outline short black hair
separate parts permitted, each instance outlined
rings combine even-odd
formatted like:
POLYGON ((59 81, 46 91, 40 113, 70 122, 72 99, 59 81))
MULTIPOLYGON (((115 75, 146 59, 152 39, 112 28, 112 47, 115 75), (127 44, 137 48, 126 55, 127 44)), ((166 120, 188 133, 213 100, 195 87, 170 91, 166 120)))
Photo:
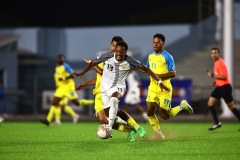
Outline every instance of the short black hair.
POLYGON ((111 43, 114 41, 119 42, 120 41, 124 41, 122 37, 120 36, 114 36, 111 41, 111 43))
POLYGON ((165 36, 162 34, 157 33, 157 35, 156 33, 153 37, 154 40, 154 38, 158 38, 161 39, 165 44, 165 36))
POLYGON ((120 42, 117 42, 116 47, 119 46, 120 46, 124 47, 126 51, 128 50, 128 46, 126 42, 122 41, 118 41, 120 42))
POLYGON ((214 47, 210 50, 216 50, 219 54, 220 52, 219 48, 215 47, 214 47))
POLYGON ((63 57, 65 58, 66 57, 62 54, 58 54, 58 58, 63 57))

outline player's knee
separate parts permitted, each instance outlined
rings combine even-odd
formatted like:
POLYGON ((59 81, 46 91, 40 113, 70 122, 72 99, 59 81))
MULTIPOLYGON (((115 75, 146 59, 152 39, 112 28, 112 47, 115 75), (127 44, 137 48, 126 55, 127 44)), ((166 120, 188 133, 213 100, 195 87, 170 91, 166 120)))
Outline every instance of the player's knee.
POLYGON ((118 109, 117 116, 118 116, 122 119, 126 121, 131 117, 124 111, 120 109, 118 109))
POLYGON ((148 116, 153 116, 154 114, 154 110, 149 110, 148 108, 147 113, 148 116))
POLYGON ((118 103, 119 102, 118 98, 114 97, 111 97, 110 100, 110 105, 111 107, 115 107, 118 103))
POLYGON ((163 109, 160 109, 160 117, 164 120, 168 120, 170 117, 169 113, 167 113, 169 112, 163 109))

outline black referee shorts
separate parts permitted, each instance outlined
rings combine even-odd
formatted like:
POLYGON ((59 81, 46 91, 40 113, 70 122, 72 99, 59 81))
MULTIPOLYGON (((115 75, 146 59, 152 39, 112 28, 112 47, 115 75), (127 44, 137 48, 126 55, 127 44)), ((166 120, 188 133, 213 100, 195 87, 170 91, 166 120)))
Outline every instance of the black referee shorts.
POLYGON ((211 94, 211 97, 213 97, 219 100, 221 98, 225 99, 224 100, 227 104, 233 101, 232 91, 232 87, 231 84, 228 84, 223 86, 217 87, 215 88, 211 94))

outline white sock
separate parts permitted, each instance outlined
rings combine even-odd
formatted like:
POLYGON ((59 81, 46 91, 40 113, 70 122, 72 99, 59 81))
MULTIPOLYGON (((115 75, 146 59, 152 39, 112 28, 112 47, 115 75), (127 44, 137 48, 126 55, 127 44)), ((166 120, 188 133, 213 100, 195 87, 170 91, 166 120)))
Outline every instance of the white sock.
POLYGON ((127 122, 122 119, 118 116, 116 116, 115 121, 115 122, 120 124, 127 125, 127 122))
POLYGON ((118 99, 115 97, 111 97, 110 99, 109 106, 110 104, 109 115, 109 124, 108 124, 111 130, 114 123, 118 109, 118 99))

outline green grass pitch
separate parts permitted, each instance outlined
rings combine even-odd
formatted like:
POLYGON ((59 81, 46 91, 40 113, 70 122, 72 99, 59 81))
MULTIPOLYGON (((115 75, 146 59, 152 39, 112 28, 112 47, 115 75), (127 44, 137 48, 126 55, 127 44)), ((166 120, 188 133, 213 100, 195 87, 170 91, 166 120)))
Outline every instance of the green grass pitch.
POLYGON ((64 122, 59 126, 51 126, 47 127, 38 122, 3 122, 0 126, 0 160, 74 160, 106 160, 110 159, 135 160, 176 160, 192 160, 196 159, 211 160, 226 160, 239 159, 240 155, 240 125, 239 123, 235 123, 223 122, 222 128, 212 131, 207 130, 212 124, 212 123, 168 122, 161 122, 161 127, 165 135, 166 139, 161 141, 149 141, 147 138, 151 136, 152 130, 151 126, 148 124, 139 123, 146 129, 147 133, 146 138, 141 138, 138 136, 136 142, 130 142, 127 138, 127 134, 119 131, 113 131, 113 138, 105 140, 99 139, 96 135, 96 129, 99 123, 91 122, 80 122, 77 124, 73 124, 69 122, 64 122))

